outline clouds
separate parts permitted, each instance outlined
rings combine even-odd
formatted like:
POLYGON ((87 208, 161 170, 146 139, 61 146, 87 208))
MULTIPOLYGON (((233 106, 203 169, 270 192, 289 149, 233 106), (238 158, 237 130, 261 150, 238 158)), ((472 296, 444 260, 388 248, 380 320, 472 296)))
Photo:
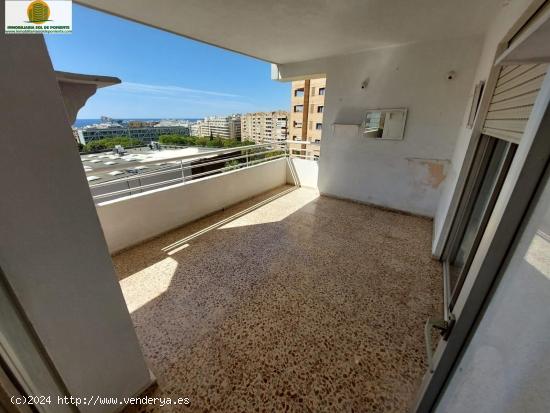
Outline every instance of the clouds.
POLYGON ((221 115, 235 113, 243 113, 258 110, 258 103, 251 98, 242 95, 209 90, 198 89, 172 85, 162 85, 128 82, 106 88, 99 89, 95 95, 88 102, 78 115, 79 118, 96 118, 102 115, 106 115, 119 118, 198 118, 211 115, 221 115))
POLYGON ((176 97, 184 94, 188 96, 210 96, 234 98, 243 98, 243 95, 232 94, 213 91, 189 88, 171 85, 160 85, 126 82, 121 83, 121 84, 111 87, 110 90, 120 92, 155 95, 155 96, 176 97))
POLYGON ((69 36, 45 36, 51 59, 56 70, 79 73, 115 76, 123 80, 122 84, 98 89, 78 114, 78 118, 97 118, 103 114, 118 118, 151 118, 198 117, 279 109, 290 107, 290 83, 272 82, 270 74, 270 64, 162 31, 74 4, 73 12, 73 34, 69 36))

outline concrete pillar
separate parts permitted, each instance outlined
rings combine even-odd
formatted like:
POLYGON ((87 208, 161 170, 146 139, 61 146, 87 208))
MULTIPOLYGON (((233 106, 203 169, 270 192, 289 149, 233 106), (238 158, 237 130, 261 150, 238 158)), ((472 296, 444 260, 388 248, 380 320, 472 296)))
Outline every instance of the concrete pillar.
MULTIPOLYGON (((2 158, 0 165, 0 266, 12 291, 69 394, 77 397, 102 396, 130 397, 139 393, 152 383, 113 268, 71 130, 58 84, 42 36, 30 35, 0 35, 1 56, 0 77, 2 96, 0 100, 0 118, 2 158)), ((113 412, 121 406, 80 407, 81 411, 113 412)))

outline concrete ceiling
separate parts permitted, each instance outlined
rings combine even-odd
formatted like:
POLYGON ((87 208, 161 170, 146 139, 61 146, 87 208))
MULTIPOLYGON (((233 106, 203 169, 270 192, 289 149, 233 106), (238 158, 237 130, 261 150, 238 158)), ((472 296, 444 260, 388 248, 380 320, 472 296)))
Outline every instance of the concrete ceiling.
POLYGON ((503 0, 155 0, 77 0, 78 3, 187 37, 274 63, 289 63, 438 38, 442 39, 466 36, 484 32, 492 16, 504 2, 503 0))

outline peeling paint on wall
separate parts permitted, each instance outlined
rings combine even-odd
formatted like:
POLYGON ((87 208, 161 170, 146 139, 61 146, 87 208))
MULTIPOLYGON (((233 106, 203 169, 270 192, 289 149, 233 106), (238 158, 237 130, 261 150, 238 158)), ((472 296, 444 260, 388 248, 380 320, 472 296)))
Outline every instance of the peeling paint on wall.
POLYGON ((447 174, 448 167, 450 164, 450 160, 446 159, 435 159, 413 158, 407 158, 410 167, 412 171, 412 175, 411 177, 415 186, 428 186, 434 189, 438 189, 438 188, 444 180, 447 174))

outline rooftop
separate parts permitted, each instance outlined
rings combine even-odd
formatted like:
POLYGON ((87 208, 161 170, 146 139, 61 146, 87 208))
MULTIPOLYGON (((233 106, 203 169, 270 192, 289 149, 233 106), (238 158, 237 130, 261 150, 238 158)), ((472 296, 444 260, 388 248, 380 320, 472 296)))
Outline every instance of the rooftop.
POLYGON ((180 159, 184 156, 186 161, 190 161, 207 156, 208 153, 217 150, 217 148, 189 147, 180 149, 173 149, 153 150, 147 147, 139 147, 141 148, 126 149, 126 154, 123 156, 118 156, 110 151, 97 153, 85 154, 81 154, 81 158, 84 169, 89 178, 92 175, 99 179, 92 180, 94 184, 121 178, 134 175, 127 170, 140 170, 150 172, 168 167, 172 163, 180 164, 180 159), (112 172, 122 172, 113 176, 112 172))

